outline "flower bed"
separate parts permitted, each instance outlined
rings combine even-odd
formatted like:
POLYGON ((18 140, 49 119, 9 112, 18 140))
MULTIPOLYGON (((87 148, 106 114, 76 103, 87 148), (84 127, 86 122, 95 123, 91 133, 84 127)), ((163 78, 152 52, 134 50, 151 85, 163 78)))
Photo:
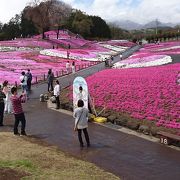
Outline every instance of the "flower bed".
POLYGON ((57 39, 56 31, 49 31, 45 33, 46 39, 42 41, 42 35, 39 35, 32 38, 21 38, 10 41, 0 41, 0 83, 7 79, 12 85, 16 80, 19 84, 19 77, 21 72, 31 68, 32 73, 34 77, 39 77, 39 79, 43 79, 43 75, 47 73, 48 69, 52 69, 55 73, 65 69, 65 65, 67 61, 73 62, 74 60, 79 70, 79 64, 82 68, 83 65, 89 66, 90 61, 103 61, 104 59, 123 51, 129 47, 133 44, 127 41, 107 41, 103 42, 89 41, 79 37, 76 39, 76 35, 67 31, 60 31, 59 35, 59 39, 57 39), (60 48, 60 45, 67 47, 69 45, 71 45, 69 58, 67 58, 67 48, 60 48), (52 48, 57 47, 57 50, 52 48))
POLYGON ((165 42, 158 44, 160 45, 156 44, 148 44, 144 45, 144 46, 139 52, 139 53, 143 53, 158 54, 170 55, 171 54, 180 54, 180 43, 179 41, 175 41, 173 42, 165 42))
POLYGON ((85 50, 77 49, 72 49, 68 50, 64 49, 51 49, 47 50, 44 50, 40 51, 40 54, 48 56, 57 57, 63 58, 67 58, 67 50, 70 54, 69 55, 70 60, 71 59, 77 60, 75 59, 83 60, 94 61, 98 61, 97 55, 95 53, 89 52, 85 50))
POLYGON ((154 121, 157 123, 157 127, 161 125, 170 128, 180 129, 180 105, 178 100, 179 94, 179 87, 176 81, 177 75, 180 68, 180 64, 169 65, 156 67, 146 68, 128 69, 118 70, 120 69, 105 70, 87 78, 89 89, 91 95, 95 100, 95 105, 98 107, 106 107, 107 109, 111 109, 118 112, 127 113, 131 116, 138 119, 145 119, 150 121, 154 121))
POLYGON ((172 61, 171 57, 170 56, 162 55, 153 55, 149 56, 145 55, 141 57, 134 56, 136 57, 133 56, 129 58, 126 60, 121 61, 117 63, 115 63, 113 67, 116 68, 133 68, 144 67, 155 66, 171 63, 172 61))
POLYGON ((176 41, 174 42, 166 42, 158 44, 147 44, 137 52, 136 52, 131 56, 125 60, 119 62, 115 64, 114 63, 114 68, 132 68, 143 67, 156 66, 171 63, 172 61, 171 57, 167 55, 180 54, 180 42, 176 42, 176 41))
POLYGON ((52 48, 53 44, 44 40, 40 39, 30 38, 21 38, 19 39, 18 39, 10 41, 0 41, 0 47, 16 47, 14 48, 23 47, 36 48, 36 47, 44 49, 42 48, 52 48))
MULTIPOLYGON (((14 84, 16 80, 19 85, 19 78, 22 71, 27 71, 27 69, 31 69, 34 78, 33 80, 35 83, 35 77, 39 78, 37 79, 39 80, 43 80, 43 74, 47 75, 47 73, 48 69, 52 69, 56 77, 56 73, 62 71, 66 72, 66 67, 67 59, 65 59, 53 57, 41 55, 40 56, 38 52, 28 51, 24 52, 16 51, 12 51, 14 52, 9 52, 3 53, 5 52, 0 52, 0 82, 1 84, 4 80, 8 80, 10 84, 14 84)), ((88 66, 90 62, 77 60, 75 62, 76 66, 84 66, 84 65, 88 66)), ((73 61, 69 59, 70 63, 73 61)))

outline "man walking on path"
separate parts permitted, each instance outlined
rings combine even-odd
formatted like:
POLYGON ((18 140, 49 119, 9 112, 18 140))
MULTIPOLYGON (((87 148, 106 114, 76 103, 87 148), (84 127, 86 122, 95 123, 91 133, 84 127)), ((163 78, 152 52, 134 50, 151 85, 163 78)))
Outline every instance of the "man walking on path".
POLYGON ((2 92, 2 89, 0 84, 0 126, 3 126, 4 110, 4 106, 5 106, 4 102, 4 98, 6 98, 5 94, 2 92))
POLYGON ((51 69, 49 69, 47 78, 48 86, 48 92, 50 92, 49 88, 50 90, 50 87, 52 92, 53 90, 53 85, 54 75, 51 69))
POLYGON ((27 74, 26 72, 27 80, 27 88, 30 93, 31 90, 31 85, 32 79, 32 75, 30 71, 30 70, 29 68, 27 74))
POLYGON ((26 120, 24 114, 21 102, 24 95, 23 93, 20 97, 18 97, 17 92, 17 88, 15 87, 14 86, 11 90, 12 95, 11 98, 12 105, 13 109, 14 117, 15 115, 14 131, 14 135, 20 135, 18 131, 18 126, 20 121, 21 123, 21 135, 25 135, 26 136, 25 128, 26 124, 26 120))

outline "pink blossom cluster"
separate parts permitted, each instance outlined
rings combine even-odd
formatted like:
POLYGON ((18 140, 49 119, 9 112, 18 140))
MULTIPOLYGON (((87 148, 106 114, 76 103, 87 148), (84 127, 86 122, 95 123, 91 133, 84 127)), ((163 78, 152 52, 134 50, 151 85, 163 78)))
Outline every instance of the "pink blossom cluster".
POLYGON ((152 56, 143 55, 141 54, 140 56, 136 56, 132 55, 134 56, 128 58, 128 59, 121 61, 120 62, 120 63, 133 64, 140 63, 143 62, 141 63, 147 62, 154 61, 158 59, 161 59, 167 56, 165 55, 150 55, 152 56))
POLYGON ((16 47, 35 47, 48 48, 52 48, 53 44, 44 40, 40 39, 30 38, 17 38, 19 39, 8 41, 0 41, 0 46, 16 47))
MULTIPOLYGON (((66 46, 66 47, 70 45, 72 49, 73 48, 78 48, 85 45, 85 44, 89 42, 89 41, 82 38, 76 38, 76 36, 77 35, 73 34, 70 35, 68 31, 64 30, 66 31, 60 30, 59 33, 59 37, 57 40, 57 31, 51 31, 45 32, 45 35, 48 40, 50 40, 50 42, 61 45, 62 46, 66 46)), ((42 35, 39 35, 35 36, 35 38, 40 39, 42 38, 42 35)))
POLYGON ((59 52, 62 54, 67 55, 67 50, 69 52, 71 56, 81 57, 88 58, 92 58, 96 57, 96 55, 93 51, 89 51, 85 49, 72 49, 68 50, 61 48, 57 49, 51 50, 51 52, 56 52, 54 53, 59 52))
POLYGON ((135 43, 125 40, 113 40, 105 42, 110 45, 118 46, 131 47, 137 45, 135 43))
MULTIPOLYGON (((5 52, 0 52, 0 82, 1 84, 4 80, 8 80, 10 84, 14 84, 16 80, 19 85, 19 78, 21 74, 22 71, 27 71, 27 69, 31 69, 34 78, 33 81, 35 81, 35 77, 37 77, 42 80, 44 74, 47 74, 48 69, 52 69, 54 73, 62 71, 66 72, 66 64, 68 60, 69 59, 65 59, 47 56, 41 55, 38 52, 34 51, 24 51, 26 52, 18 51, 12 51, 14 52, 9 52, 3 53, 5 52)), ((88 66, 90 65, 88 61, 85 61, 75 60, 75 64, 79 69, 79 66, 84 66, 84 65, 88 66)), ((69 61, 72 65, 73 60, 69 60, 69 61)))
POLYGON ((149 44, 143 45, 145 46, 141 49, 140 50, 137 54, 137 56, 143 54, 145 55, 146 53, 147 55, 154 54, 158 54, 156 55, 161 54, 161 55, 165 54, 163 55, 176 54, 180 54, 180 41, 174 41, 170 42, 162 42, 159 44, 149 44))
POLYGON ((131 116, 138 119, 146 119, 150 121, 155 121, 158 127, 160 125, 170 128, 180 129, 180 104, 179 97, 180 87, 177 83, 177 76, 180 69, 180 64, 172 64, 170 65, 161 66, 146 68, 124 69, 115 69, 105 70, 95 74, 87 78, 89 89, 91 96, 94 98, 96 107, 105 107, 114 110, 118 112, 127 113, 131 116))

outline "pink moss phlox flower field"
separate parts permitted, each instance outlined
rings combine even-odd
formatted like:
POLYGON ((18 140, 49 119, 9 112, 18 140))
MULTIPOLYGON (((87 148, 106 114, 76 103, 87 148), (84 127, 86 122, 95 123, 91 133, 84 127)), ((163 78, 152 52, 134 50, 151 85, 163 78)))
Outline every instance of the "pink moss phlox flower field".
POLYGON ((150 121, 156 121, 158 127, 161 125, 170 128, 180 129, 180 102, 179 98, 180 94, 180 85, 176 83, 178 72, 180 69, 180 64, 173 64, 171 65, 161 66, 146 68, 124 69, 117 69, 105 70, 95 74, 87 78, 89 89, 91 95, 95 100, 95 105, 98 107, 105 107, 114 110, 118 112, 122 112, 127 113, 133 117, 139 119, 146 119, 150 121))
POLYGON ((52 48, 53 44, 50 42, 44 41, 46 40, 31 38, 20 38, 15 40, 9 41, 0 41, 0 46, 16 47, 33 47, 48 48, 52 48))
POLYGON ((147 53, 152 54, 158 54, 156 55, 161 54, 167 55, 172 54, 180 54, 180 41, 173 41, 171 42, 162 42, 158 45, 159 44, 148 44, 144 45, 144 47, 138 52, 140 53, 149 54, 147 53))
MULTIPOLYGON (((55 72, 66 71, 65 65, 68 60, 71 64, 74 60, 76 65, 85 65, 83 64, 89 65, 89 60, 98 61, 99 53, 106 53, 111 54, 112 50, 101 46, 101 43, 94 41, 90 41, 86 40, 81 37, 76 38, 76 35, 71 33, 69 35, 68 31, 60 31, 59 39, 57 39, 56 31, 49 31, 45 33, 47 39, 42 40, 42 35, 38 35, 31 38, 21 38, 10 41, 0 41, 0 82, 1 84, 4 80, 8 80, 10 84, 14 84, 16 80, 18 84, 20 83, 19 78, 22 71, 26 71, 27 69, 31 69, 34 78, 33 81, 35 81, 36 76, 39 80, 43 79, 43 75, 47 73, 48 69, 52 69, 55 72), (51 56, 51 54, 43 54, 39 53, 43 50, 48 51, 53 54, 54 53, 59 53, 64 56, 51 56), (71 49, 69 50, 71 58, 67 59, 67 47, 64 48, 64 46, 68 46, 70 43, 71 49), (59 45, 54 44, 55 42, 59 45)), ((122 46, 132 47, 134 44, 127 41, 108 41, 103 43, 111 45, 122 46)))
MULTIPOLYGON (((73 48, 78 48, 85 45, 86 43, 91 42, 82 38, 76 38, 76 35, 69 35, 68 31, 64 31, 60 30, 59 33, 59 37, 57 40, 57 32, 55 31, 49 31, 45 33, 46 37, 53 43, 58 44, 63 46, 67 46, 70 45, 72 49, 73 48)), ((35 38, 40 39, 42 38, 42 35, 37 35, 39 36, 35 36, 35 38)))
MULTIPOLYGON (((20 51, 15 51, 11 52, 0 52, 0 82, 1 84, 4 80, 8 80, 10 84, 14 84, 16 80, 19 85, 20 82, 19 78, 20 76, 22 71, 27 71, 27 69, 31 69, 31 71, 33 75, 33 81, 35 81, 35 77, 38 77, 39 80, 42 80, 44 74, 48 75, 47 74, 48 69, 53 69, 54 73, 62 71, 66 71, 66 64, 68 60, 60 58, 53 57, 40 55, 38 52, 34 51, 18 52, 20 51)), ((88 64, 90 62, 77 60, 76 59, 75 64, 78 65, 88 64)), ((69 59, 70 63, 72 63, 72 60, 70 60, 69 59)))

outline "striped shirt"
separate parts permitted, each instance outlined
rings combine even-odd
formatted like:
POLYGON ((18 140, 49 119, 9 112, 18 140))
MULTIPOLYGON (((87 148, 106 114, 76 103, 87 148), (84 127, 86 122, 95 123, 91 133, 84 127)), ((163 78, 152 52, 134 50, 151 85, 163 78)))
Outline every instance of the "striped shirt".
POLYGON ((13 109, 13 113, 15 114, 19 114, 23 113, 23 110, 21 102, 21 97, 23 96, 17 97, 19 96, 12 95, 10 99, 11 99, 13 109))

